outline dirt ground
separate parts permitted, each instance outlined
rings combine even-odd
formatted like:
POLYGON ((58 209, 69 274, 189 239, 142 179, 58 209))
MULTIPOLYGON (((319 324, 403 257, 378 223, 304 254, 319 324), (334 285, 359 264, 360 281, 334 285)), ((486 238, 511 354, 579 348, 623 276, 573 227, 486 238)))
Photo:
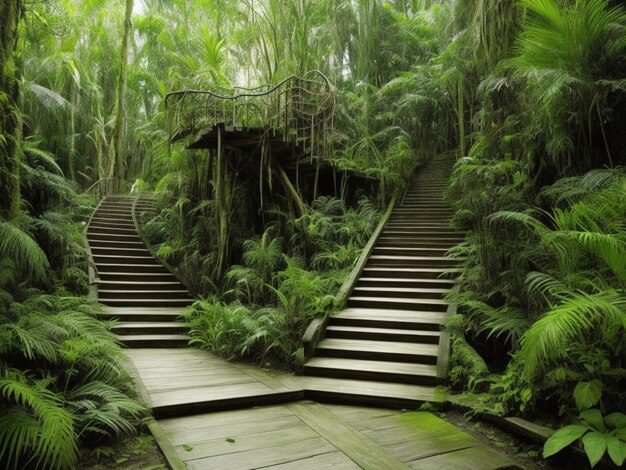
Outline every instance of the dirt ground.
POLYGON ((127 469, 130 470, 164 470, 168 469, 166 461, 149 431, 145 430, 144 434, 125 439, 118 443, 87 450, 83 450, 77 469, 82 470, 127 469))

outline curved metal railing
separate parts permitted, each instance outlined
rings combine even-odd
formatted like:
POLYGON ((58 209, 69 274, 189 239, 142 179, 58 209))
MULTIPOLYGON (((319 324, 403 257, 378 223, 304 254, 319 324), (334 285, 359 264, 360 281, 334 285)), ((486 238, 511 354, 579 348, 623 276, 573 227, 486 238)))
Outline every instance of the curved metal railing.
POLYGON ((310 71, 302 77, 294 76, 285 79, 273 87, 263 86, 252 89, 234 88, 229 93, 204 90, 184 90, 168 93, 165 98, 167 119, 170 141, 185 140, 196 135, 199 131, 208 130, 220 125, 239 130, 258 128, 269 130, 275 137, 278 133, 284 141, 292 143, 312 157, 323 157, 327 155, 331 144, 330 139, 335 101, 334 93, 328 80, 320 71, 310 71))

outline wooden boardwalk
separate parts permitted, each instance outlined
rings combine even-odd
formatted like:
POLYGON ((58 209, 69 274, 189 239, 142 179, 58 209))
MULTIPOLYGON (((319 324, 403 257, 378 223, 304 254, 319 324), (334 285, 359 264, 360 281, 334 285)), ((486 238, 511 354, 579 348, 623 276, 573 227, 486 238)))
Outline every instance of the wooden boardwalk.
POLYGON ((507 458, 488 448, 472 437, 429 412, 413 412, 339 405, 324 405, 308 401, 302 401, 297 403, 160 420, 159 424, 170 441, 178 458, 190 469, 244 469, 261 468, 284 469, 408 469, 475 469, 485 470, 511 467, 513 463, 507 458))
MULTIPOLYGON (((318 403, 306 400, 358 402, 350 399, 357 389, 347 381, 310 377, 299 377, 289 373, 262 369, 254 366, 228 362, 201 349, 126 349, 139 393, 152 408, 157 419, 152 428, 159 443, 174 468, 210 469, 297 468, 434 469, 492 469, 510 467, 512 462, 455 427, 430 413, 318 403), (343 386, 345 400, 340 399, 343 386)), ((355 380, 365 395, 390 393, 391 389, 368 389, 368 382, 355 380)), ((394 393, 415 394, 419 386, 394 393)), ((396 387, 413 387, 405 384, 381 384, 396 387)), ((412 403, 416 406, 422 401, 414 395, 412 403)))

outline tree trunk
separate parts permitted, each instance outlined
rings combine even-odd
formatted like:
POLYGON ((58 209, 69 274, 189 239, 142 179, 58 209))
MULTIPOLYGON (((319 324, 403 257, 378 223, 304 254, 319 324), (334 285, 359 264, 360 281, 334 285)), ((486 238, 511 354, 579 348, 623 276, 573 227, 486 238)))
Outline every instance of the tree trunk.
POLYGON ((22 0, 1 0, 0 5, 0 217, 10 221, 17 215, 19 208, 20 191, 19 180, 19 158, 21 143, 21 92, 20 88, 21 74, 21 56, 18 45, 19 27, 22 15, 22 0))
POLYGON ((125 173, 126 165, 124 148, 125 142, 125 105, 127 82, 128 58, 129 40, 132 28, 131 18, 134 2, 134 0, 126 0, 126 5, 123 34, 120 52, 120 66, 116 94, 115 118, 109 150, 107 175, 99 175, 102 177, 114 177, 123 178, 125 173))

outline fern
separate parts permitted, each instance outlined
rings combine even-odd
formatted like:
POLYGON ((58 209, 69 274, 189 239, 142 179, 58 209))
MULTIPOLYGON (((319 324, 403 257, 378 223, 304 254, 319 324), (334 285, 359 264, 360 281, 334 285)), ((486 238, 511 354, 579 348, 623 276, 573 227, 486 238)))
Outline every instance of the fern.
POLYGON ((32 237, 12 223, 4 221, 0 221, 0 258, 11 258, 15 260, 17 265, 27 276, 31 276, 38 280, 43 279, 49 266, 48 259, 43 251, 32 237))
POLYGON ((547 369, 548 364, 555 363, 567 357, 572 345, 585 344, 592 337, 598 335, 605 341, 615 340, 616 335, 623 335, 626 328, 626 296, 622 293, 608 291, 595 294, 577 293, 571 293, 558 305, 552 308, 541 318, 531 326, 521 339, 520 357, 525 364, 524 371, 525 375, 530 378, 536 378, 547 369))
POLYGON ((46 466, 52 468, 70 468, 76 459, 78 446, 72 414, 62 407, 62 397, 47 389, 50 380, 32 381, 23 373, 14 369, 7 369, 0 376, 0 395, 8 408, 0 417, 0 460, 14 466, 20 462, 27 466, 29 462, 37 466, 46 466))

